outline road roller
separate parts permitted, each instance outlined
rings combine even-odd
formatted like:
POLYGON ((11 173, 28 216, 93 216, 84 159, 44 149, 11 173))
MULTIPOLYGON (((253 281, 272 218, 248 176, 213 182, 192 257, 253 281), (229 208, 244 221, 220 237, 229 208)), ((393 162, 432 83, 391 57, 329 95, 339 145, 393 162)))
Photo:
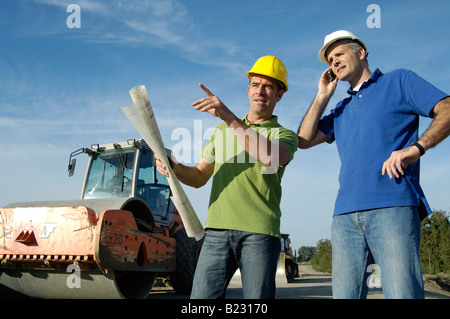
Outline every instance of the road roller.
POLYGON ((88 148, 82 148, 71 153, 68 166, 69 176, 73 175, 76 164, 76 156, 86 153, 89 157, 80 199, 11 203, 0 209, 0 297, 5 298, 12 296, 39 298, 108 298, 147 298, 158 275, 168 277, 173 287, 178 293, 189 294, 192 286, 192 282, 201 243, 194 238, 188 237, 181 218, 171 199, 171 190, 166 177, 156 170, 153 153, 145 141, 132 139, 128 141, 101 145, 95 144, 88 148))

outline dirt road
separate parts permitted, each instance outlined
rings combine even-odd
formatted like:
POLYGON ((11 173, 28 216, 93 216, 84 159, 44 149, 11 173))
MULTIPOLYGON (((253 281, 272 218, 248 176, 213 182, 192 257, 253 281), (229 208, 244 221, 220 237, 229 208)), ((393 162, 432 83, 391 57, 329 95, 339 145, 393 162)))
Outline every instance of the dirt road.
MULTIPOLYGON (((308 265, 300 265, 299 269, 301 277, 295 279, 293 283, 277 284, 276 299, 332 299, 331 278, 330 274, 316 272, 308 265)), ((177 294, 173 291, 171 287, 154 288, 148 299, 188 299, 190 296, 177 294)), ((437 289, 426 284, 425 286, 426 294, 426 299, 450 299, 450 293, 437 289)), ((242 285, 229 285, 227 292, 227 299, 242 299, 242 285)), ((369 290, 368 299, 383 299, 384 297, 381 288, 373 288, 369 290)))

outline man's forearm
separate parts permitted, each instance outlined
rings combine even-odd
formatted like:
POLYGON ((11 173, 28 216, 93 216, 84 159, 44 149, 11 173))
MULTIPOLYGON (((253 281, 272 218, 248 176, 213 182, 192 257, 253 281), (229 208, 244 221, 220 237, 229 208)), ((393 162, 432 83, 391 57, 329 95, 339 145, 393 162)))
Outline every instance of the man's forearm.
POLYGON ((418 142, 424 149, 425 151, 431 149, 442 141, 450 135, 450 97, 449 97, 442 100, 433 108, 434 118, 430 126, 419 139, 418 142))
POLYGON ((318 94, 314 99, 308 110, 305 115, 298 130, 298 143, 299 148, 308 148, 313 140, 317 136, 319 120, 329 101, 332 96, 322 96, 318 94))
POLYGON ((406 147, 406 148, 392 152, 390 156, 383 164, 381 171, 383 175, 387 174, 392 179, 395 175, 398 179, 400 175, 405 175, 404 169, 409 165, 417 161, 422 153, 419 153, 421 146, 425 151, 435 146, 447 137, 450 133, 450 98, 445 99, 440 101, 434 108, 434 118, 430 126, 427 130, 417 142, 421 145, 418 146, 414 145, 406 147))
POLYGON ((170 160, 173 171, 177 177, 179 181, 186 185, 196 188, 199 188, 206 184, 212 174, 214 169, 214 165, 207 162, 202 158, 196 166, 186 166, 180 163, 175 163, 171 160, 170 160))

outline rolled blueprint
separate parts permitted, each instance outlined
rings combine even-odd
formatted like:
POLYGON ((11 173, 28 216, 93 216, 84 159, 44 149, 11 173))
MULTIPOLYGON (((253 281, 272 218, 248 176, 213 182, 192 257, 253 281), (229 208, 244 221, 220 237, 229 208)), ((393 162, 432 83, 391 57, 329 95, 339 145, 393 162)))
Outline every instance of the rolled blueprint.
POLYGON ((157 156, 167 168, 169 172, 168 182, 173 194, 171 198, 181 217, 185 227, 188 237, 194 237, 197 241, 204 237, 205 231, 194 210, 178 179, 174 173, 168 160, 167 155, 160 133, 147 93, 146 89, 144 85, 133 87, 129 92, 134 104, 121 108, 124 113, 146 142, 157 156))

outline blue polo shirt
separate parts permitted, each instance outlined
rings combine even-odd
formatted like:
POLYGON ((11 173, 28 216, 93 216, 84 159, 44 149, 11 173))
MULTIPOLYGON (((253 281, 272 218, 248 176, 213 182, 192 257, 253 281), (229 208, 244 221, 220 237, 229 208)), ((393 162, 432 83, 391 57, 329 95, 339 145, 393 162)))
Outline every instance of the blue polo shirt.
POLYGON ((340 188, 337 195, 335 206, 334 215, 386 207, 411 206, 417 206, 422 219, 432 212, 419 184, 420 160, 408 166, 403 177, 390 179, 387 175, 382 176, 381 171, 384 161, 388 159, 393 151, 402 149, 409 146, 418 139, 419 116, 429 117, 431 111, 437 103, 448 95, 438 89, 411 71, 402 69, 383 74, 378 68, 371 76, 369 80, 363 83, 358 91, 348 90, 349 96, 337 104, 335 108, 319 121, 319 129, 330 138, 330 143, 336 141, 337 147, 341 162, 341 167, 339 177, 340 188))

